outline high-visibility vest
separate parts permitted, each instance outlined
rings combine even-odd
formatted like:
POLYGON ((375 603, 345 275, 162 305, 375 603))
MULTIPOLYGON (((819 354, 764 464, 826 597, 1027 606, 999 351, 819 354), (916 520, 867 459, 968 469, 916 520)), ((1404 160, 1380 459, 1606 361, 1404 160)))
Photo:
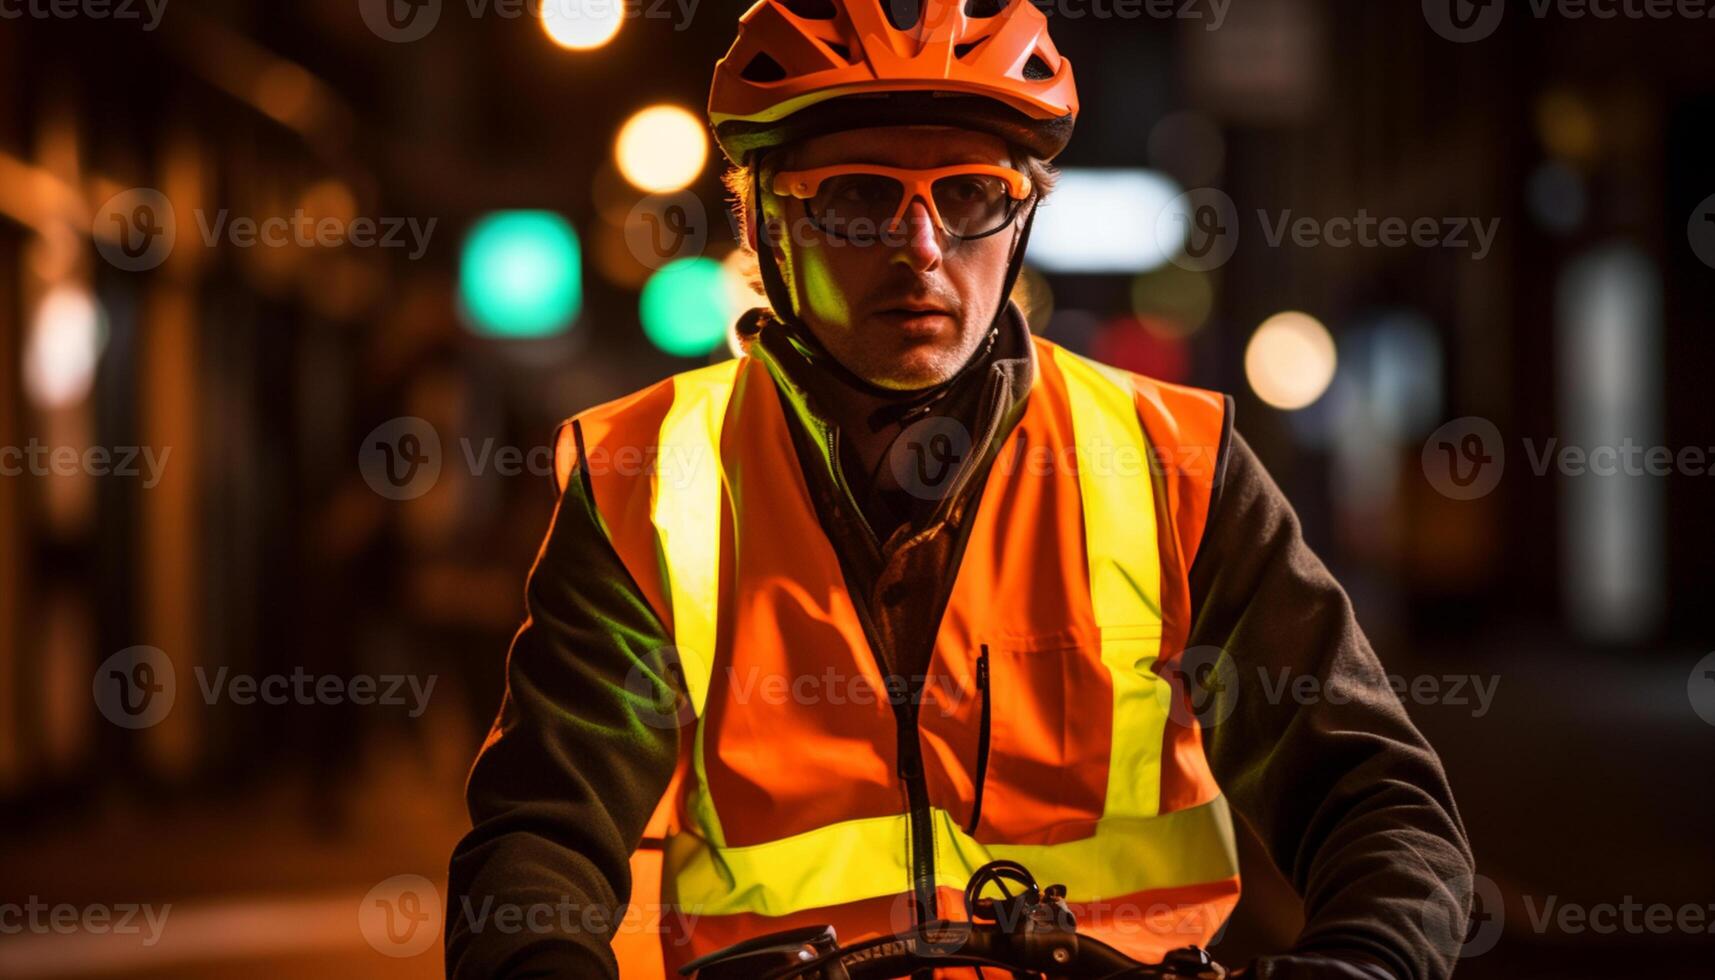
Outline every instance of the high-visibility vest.
POLYGON ((633 863, 632 913, 614 940, 625 978, 650 978, 745 938, 811 923, 833 923, 842 943, 908 929, 916 918, 966 918, 961 891, 974 870, 994 858, 1022 861, 1042 884, 1063 883, 1081 929, 1143 960, 1213 937, 1238 900, 1239 880, 1232 819, 1208 767, 1178 659, 1190 630, 1189 570, 1204 532, 1224 427, 1224 398, 1103 366, 1036 337, 1036 375, 1019 423, 1007 434, 983 486, 935 638, 913 730, 903 726, 833 546, 818 521, 775 383, 763 363, 747 357, 684 373, 575 417, 578 445, 606 533, 634 580, 670 631, 685 690, 679 770, 660 806, 633 863))

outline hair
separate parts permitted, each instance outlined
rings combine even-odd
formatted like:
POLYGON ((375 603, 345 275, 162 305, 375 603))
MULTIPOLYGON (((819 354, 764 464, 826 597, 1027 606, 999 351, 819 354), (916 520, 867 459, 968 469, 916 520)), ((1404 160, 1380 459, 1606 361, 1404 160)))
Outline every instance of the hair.
MULTIPOLYGON (((791 146, 759 153, 744 165, 729 165, 722 178, 728 194, 734 233, 742 250, 752 251, 750 244, 752 223, 758 219, 752 209, 758 181, 765 180, 779 169, 778 162, 781 157, 790 155, 791 146)), ((1031 182, 1033 199, 1038 203, 1051 193, 1057 181, 1059 172, 1052 164, 1016 146, 1009 145, 1009 156, 1014 167, 1028 176, 1031 182)), ((763 291, 758 277, 751 284, 759 294, 763 291)))

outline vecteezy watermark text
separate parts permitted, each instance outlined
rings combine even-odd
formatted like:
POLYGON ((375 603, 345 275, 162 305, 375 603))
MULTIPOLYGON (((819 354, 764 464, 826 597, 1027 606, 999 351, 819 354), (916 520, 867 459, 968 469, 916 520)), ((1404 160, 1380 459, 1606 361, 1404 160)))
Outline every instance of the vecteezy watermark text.
MULTIPOLYGON (((425 255, 438 218, 312 215, 301 208, 279 215, 235 215, 226 207, 212 212, 199 208, 193 211, 194 223, 204 247, 214 248, 224 243, 236 248, 358 248, 407 249, 407 258, 414 261, 425 255)), ((99 253, 115 268, 140 273, 158 267, 170 257, 177 241, 178 219, 173 202, 157 189, 136 186, 112 195, 95 213, 91 229, 99 253)))
POLYGON ((36 19, 142 21, 141 30, 152 31, 158 27, 166 10, 168 0, 0 0, 0 20, 36 19))
POLYGON ((172 908, 171 904, 123 903, 76 905, 65 903, 50 904, 33 895, 23 902, 0 902, 0 935, 15 935, 23 933, 69 935, 78 933, 126 935, 140 935, 142 946, 152 947, 158 943, 172 908))
POLYGON ((1068 20, 1133 20, 1147 18, 1158 20, 1205 21, 1204 31, 1218 31, 1224 23, 1233 0, 1031 0, 1032 4, 1046 16, 1068 20))
POLYGON ((314 675, 297 666, 290 674, 259 675, 233 672, 223 665, 211 674, 200 665, 193 669, 205 703, 213 705, 223 697, 235 705, 248 706, 258 703, 276 706, 290 704, 405 706, 409 717, 418 718, 426 709, 439 675, 392 674, 343 676, 327 674, 314 675))
POLYGON ((141 477, 143 489, 154 489, 161 480, 173 447, 156 448, 135 446, 93 447, 48 446, 33 438, 24 446, 0 446, 0 476, 71 476, 81 474, 92 476, 141 477))
MULTIPOLYGON (((591 25, 603 25, 618 20, 662 20, 673 17, 673 30, 681 31, 689 28, 700 0, 464 0, 463 5, 472 20, 490 16, 510 20, 537 16, 553 24, 574 25, 581 21, 591 25)), ((423 39, 436 27, 447 4, 440 0, 358 0, 360 16, 373 34, 383 40, 394 43, 409 43, 423 39)))
MULTIPOLYGON (((192 669, 204 703, 212 706, 223 699, 237 706, 336 705, 403 707, 410 718, 419 718, 426 709, 438 679, 438 674, 314 674, 296 666, 288 673, 253 674, 233 671, 225 665, 211 671, 199 664, 192 669)), ((177 673, 172 659, 161 649, 149 646, 133 646, 111 655, 97 667, 92 682, 92 694, 99 710, 112 723, 132 730, 158 725, 170 712, 177 698, 177 673)))
MULTIPOLYGON (((1520 441, 1529 470, 1538 478, 1552 473, 1565 477, 1699 477, 1715 475, 1715 447, 1690 446, 1672 447, 1625 437, 1618 442, 1587 445, 1565 442, 1556 437, 1541 439, 1523 437, 1520 441)), ((1494 422, 1476 415, 1447 421, 1428 437, 1421 452, 1421 467, 1430 484, 1441 494, 1455 500, 1469 500, 1487 495, 1496 488, 1505 469, 1507 453, 1504 439, 1494 422)))
POLYGON ((438 219, 395 216, 378 218, 360 216, 348 220, 334 217, 315 217, 297 208, 288 216, 282 215, 260 218, 231 215, 229 209, 222 209, 211 215, 199 208, 194 213, 204 246, 213 248, 224 239, 235 247, 246 248, 260 246, 278 248, 287 246, 333 248, 349 245, 358 248, 410 248, 405 257, 414 262, 425 253, 438 219))
POLYGON ((1488 255, 1499 229, 1500 217, 1486 221, 1473 217, 1452 216, 1444 218, 1420 217, 1411 219, 1373 216, 1365 209, 1359 209, 1355 215, 1322 219, 1306 216, 1295 217, 1292 209, 1286 209, 1271 218, 1265 209, 1257 212, 1265 240, 1271 248, 1278 247, 1287 239, 1300 248, 1330 247, 1399 248, 1409 245, 1419 248, 1445 248, 1469 251, 1473 259, 1480 261, 1488 255))
POLYGON ((1507 3, 1503 0, 1421 0, 1423 14, 1430 27, 1444 39, 1458 43, 1478 42, 1492 36, 1502 23, 1507 9, 1518 10, 1539 21, 1555 18, 1573 21, 1588 20, 1715 20, 1715 3, 1710 0, 1529 0, 1521 4, 1507 3))

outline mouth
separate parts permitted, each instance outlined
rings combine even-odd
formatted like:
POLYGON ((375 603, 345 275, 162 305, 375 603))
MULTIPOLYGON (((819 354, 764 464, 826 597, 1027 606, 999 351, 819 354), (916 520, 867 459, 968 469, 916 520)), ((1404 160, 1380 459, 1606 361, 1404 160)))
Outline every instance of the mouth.
POLYGON ((875 316, 913 334, 928 334, 954 322, 954 314, 948 309, 931 301, 907 300, 890 304, 877 310, 875 316))
POLYGON ((911 339, 930 339, 945 329, 949 329, 955 322, 952 314, 943 308, 929 305, 907 304, 880 309, 874 315, 911 339))

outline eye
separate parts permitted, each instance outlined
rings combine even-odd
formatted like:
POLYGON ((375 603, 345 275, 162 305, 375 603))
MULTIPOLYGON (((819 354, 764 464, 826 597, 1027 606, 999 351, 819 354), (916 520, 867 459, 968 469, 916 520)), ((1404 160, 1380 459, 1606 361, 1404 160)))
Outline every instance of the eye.
POLYGON ((831 182, 829 199, 832 203, 861 206, 867 206, 879 203, 891 196, 887 181, 869 175, 856 175, 837 179, 831 182))
POLYGON ((964 203, 974 203, 986 200, 990 195, 987 178, 971 175, 949 178, 945 183, 945 194, 949 200, 964 203))

